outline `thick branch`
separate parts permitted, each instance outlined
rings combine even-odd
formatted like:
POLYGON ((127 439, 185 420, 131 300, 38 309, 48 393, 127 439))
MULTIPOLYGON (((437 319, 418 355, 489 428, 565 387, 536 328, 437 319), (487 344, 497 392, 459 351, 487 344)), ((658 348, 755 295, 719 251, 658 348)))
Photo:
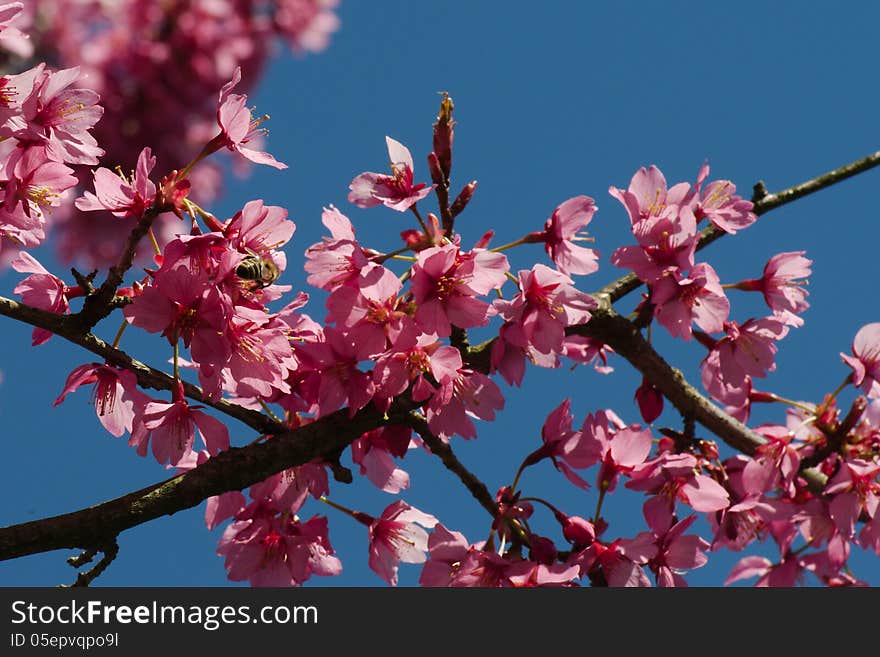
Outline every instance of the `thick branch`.
MULTIPOLYGON (((866 157, 828 172, 808 181, 769 195, 762 181, 755 186, 755 194, 752 199, 755 214, 760 216, 776 208, 823 189, 865 171, 880 165, 880 150, 866 157)), ((640 287, 642 283, 634 274, 630 273, 615 280, 604 287, 597 294, 607 295, 612 303, 640 287)), ((696 250, 704 248, 726 234, 712 224, 703 229, 696 250)))
POLYGON ((411 406, 407 401, 397 401, 386 418, 370 405, 351 418, 345 408, 299 428, 276 436, 266 441, 243 448, 230 448, 191 471, 93 507, 58 516, 12 526, 0 528, 0 561, 63 548, 102 548, 112 542, 118 534, 130 528, 197 505, 209 497, 233 490, 241 490, 282 470, 315 460, 331 457, 364 433, 389 423, 406 424, 411 406))
MULTIPOLYGON (((586 324, 570 327, 569 333, 595 338, 610 346, 650 380, 684 417, 692 418, 730 446, 747 455, 753 455, 759 446, 766 442, 763 437, 719 408, 689 383, 680 371, 671 367, 650 345, 632 323, 617 313, 609 306, 593 311, 591 320, 586 324)), ((805 471, 803 475, 814 490, 821 490, 824 486, 824 477, 813 471, 805 471)))

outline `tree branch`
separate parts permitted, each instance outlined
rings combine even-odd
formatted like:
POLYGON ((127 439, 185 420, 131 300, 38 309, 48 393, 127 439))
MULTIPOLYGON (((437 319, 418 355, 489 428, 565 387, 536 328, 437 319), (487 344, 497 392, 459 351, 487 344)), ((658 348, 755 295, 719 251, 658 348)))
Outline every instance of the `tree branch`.
POLYGON ((385 417, 370 405, 350 418, 347 409, 340 410, 301 427, 278 435, 269 440, 241 448, 231 448, 190 471, 98 505, 70 513, 21 524, 0 528, 0 561, 63 548, 105 549, 123 531, 163 516, 193 507, 209 497, 233 490, 241 490, 282 470, 332 456, 364 433, 388 424, 406 424, 414 403, 398 399, 385 417))

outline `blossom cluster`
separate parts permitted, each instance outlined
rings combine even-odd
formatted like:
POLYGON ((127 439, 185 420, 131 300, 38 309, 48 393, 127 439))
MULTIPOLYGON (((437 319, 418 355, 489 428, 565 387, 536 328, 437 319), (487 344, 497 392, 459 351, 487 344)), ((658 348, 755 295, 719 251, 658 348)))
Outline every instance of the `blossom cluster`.
MULTIPOLYGON (((102 96, 103 117, 94 134, 106 153, 105 161, 126 171, 134 168, 142 146, 149 144, 159 162, 182 163, 189 161, 201 145, 213 135, 214 105, 217 89, 230 79, 239 65, 250 81, 264 68, 279 40, 299 54, 325 50, 340 21, 334 12, 339 0, 200 0, 196 1, 122 0, 106 3, 93 0, 29 0, 21 4, 21 10, 0 43, 0 48, 25 60, 34 58, 55 62, 62 67, 78 67, 89 88, 102 96)), ((127 236, 126 227, 107 215, 86 214, 65 202, 53 215, 54 243, 62 259, 91 267, 111 266, 127 236)), ((222 168, 210 160, 190 174, 196 200, 207 202, 216 197, 222 188, 222 168)), ((170 213, 155 221, 154 233, 161 246, 173 238, 177 229, 175 218, 170 213)), ((242 172, 243 161, 236 164, 242 172)))
MULTIPOLYGON (((42 64, 0 79, 0 130, 4 136, 1 232, 15 270, 28 275, 14 289, 26 305, 60 315, 71 313, 71 299, 98 296, 88 278, 69 286, 26 251, 45 240, 46 215, 77 182, 72 166, 89 167, 86 188, 73 202, 83 217, 101 216, 128 236, 130 253, 150 236, 155 256, 136 281, 112 291, 124 323, 165 339, 174 365, 169 400, 147 393, 139 371, 115 361, 86 363, 71 371, 55 403, 89 384, 98 421, 115 437, 125 436, 136 454, 183 473, 199 468, 230 448, 229 430, 214 412, 229 405, 259 413, 283 434, 338 413, 353 419, 363 409, 375 409, 387 421, 353 440, 346 454, 370 483, 396 499, 376 514, 347 508, 332 499, 329 473, 342 465, 320 459, 282 470, 242 491, 230 490, 207 500, 205 520, 209 530, 227 522, 217 549, 230 579, 258 586, 297 586, 316 576, 337 576, 343 567, 330 542, 328 517, 303 511, 321 502, 366 527, 369 566, 385 583, 398 584, 400 563, 423 564, 419 580, 425 586, 686 585, 685 574, 706 564, 715 549, 741 551, 758 540, 773 539, 780 559, 745 556, 727 581, 756 577, 760 585, 792 585, 808 572, 829 586, 859 584, 846 565, 854 545, 880 554, 880 322, 862 327, 842 361, 850 370, 841 386, 818 403, 794 402, 752 386, 774 370, 778 344, 808 307, 804 282, 812 264, 801 251, 780 253, 768 260, 761 277, 725 285, 709 262, 696 262, 701 222, 732 234, 756 222, 756 208, 726 179, 708 182, 709 166, 701 167, 695 183, 668 184, 657 166, 638 169, 626 190, 608 190, 624 207, 637 244, 617 248, 609 259, 648 286, 633 326, 659 325, 707 352, 700 365, 704 389, 734 417, 746 422, 753 402, 775 402, 789 405, 784 423, 755 426, 763 441, 751 454, 723 455, 715 443, 699 439, 687 417, 682 432, 650 426, 661 416, 665 397, 647 371, 635 396, 644 424, 627 424, 611 409, 593 411, 577 427, 569 398, 548 413, 538 443, 492 501, 486 539, 474 542, 399 497, 411 484, 401 462, 413 448, 436 450, 479 435, 477 421, 493 421, 506 403, 499 379, 520 386, 529 364, 550 368, 587 363, 607 375, 612 348, 582 331, 603 309, 598 298, 579 289, 574 277, 598 271, 600 252, 582 245, 599 208, 592 197, 580 194, 558 204, 540 228, 502 246, 492 246, 493 232, 468 242, 453 227, 477 189, 473 180, 449 204, 454 126, 451 98, 444 96, 427 159, 430 181, 419 181, 412 152, 399 141, 386 136, 389 170, 359 174, 349 183, 348 201, 360 208, 387 208, 418 223, 400 232, 400 243, 382 252, 361 242, 349 217, 329 203, 320 218, 329 235, 304 249, 306 280, 326 299, 319 320, 307 314, 308 294, 279 283, 296 226, 283 208, 254 199, 223 220, 196 204, 199 175, 215 152, 226 150, 251 163, 286 167, 261 147, 263 119, 248 109, 238 66, 209 91, 213 122, 192 158, 157 143, 140 146, 131 175, 98 165, 105 146, 91 133, 112 99, 84 86, 80 68, 52 71, 42 64), (545 498, 527 492, 527 469, 546 460, 571 484, 598 497, 591 517, 566 512, 545 498), (644 531, 630 532, 602 516, 604 500, 622 488, 643 494, 644 531), (760 292, 770 312, 738 322, 731 319, 730 290, 760 292), (542 244, 546 261, 512 273, 505 250, 530 244, 542 244), (467 331, 480 328, 493 335, 482 347, 470 347, 467 331), (165 213, 173 222, 164 242, 156 239, 156 222, 165 213), (860 393, 846 410, 838 394, 849 386, 860 393), (434 193, 437 214, 418 209, 434 193), (548 531, 536 529, 544 509, 551 517, 548 531)), ((0 40, 24 8, 20 2, 0 7, 0 40)), ((38 327, 32 341, 42 345, 53 333, 38 327)), ((122 329, 111 347, 120 348, 122 329)))

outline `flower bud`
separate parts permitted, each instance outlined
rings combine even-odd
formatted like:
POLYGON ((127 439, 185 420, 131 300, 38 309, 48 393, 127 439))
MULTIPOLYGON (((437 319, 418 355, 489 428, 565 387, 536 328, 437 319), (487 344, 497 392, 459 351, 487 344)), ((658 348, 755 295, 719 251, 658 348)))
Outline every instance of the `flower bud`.
POLYGON ((450 211, 453 217, 457 216, 466 206, 472 198, 475 189, 477 185, 477 181, 473 181, 465 185, 451 206, 450 211))

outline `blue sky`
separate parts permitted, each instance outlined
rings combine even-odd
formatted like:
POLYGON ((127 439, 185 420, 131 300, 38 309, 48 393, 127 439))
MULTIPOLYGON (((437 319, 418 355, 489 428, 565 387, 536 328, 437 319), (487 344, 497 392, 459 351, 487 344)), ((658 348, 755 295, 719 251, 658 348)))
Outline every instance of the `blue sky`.
MULTIPOLYGON (((247 180, 230 180, 227 194, 212 209, 225 218, 254 197, 287 208, 298 229, 287 249, 288 269, 281 281, 306 290, 301 253, 322 236, 321 207, 332 202, 352 219, 362 243, 384 250, 395 249, 410 217, 382 208, 359 210, 347 202, 348 184, 357 173, 385 167, 385 134, 405 143, 414 154, 417 180, 428 180, 425 163, 441 89, 456 101, 453 187, 478 179, 478 192, 457 226, 467 246, 492 227, 498 245, 540 228, 557 204, 580 193, 594 197, 600 209, 589 228, 603 257, 599 273, 577 279, 580 289, 590 292, 622 274, 607 261, 615 247, 632 242, 625 210, 606 193, 609 186, 626 187, 635 169, 656 163, 670 182, 693 181, 704 159, 710 162, 713 178, 731 178, 745 197, 759 179, 775 192, 877 150, 875 33, 880 7, 859 2, 838 13, 812 3, 648 3, 418 2, 398 0, 370 3, 343 0, 339 13, 343 25, 324 54, 305 57, 279 56, 251 96, 259 111, 271 114, 268 148, 289 170, 255 169, 247 180)), ((727 283, 758 275, 767 259, 781 251, 805 250, 814 261, 806 323, 781 343, 777 369, 762 386, 791 398, 816 401, 835 388, 847 372, 839 358, 860 326, 878 319, 874 264, 878 230, 876 173, 868 173, 763 216, 755 226, 700 253, 727 283)), ((23 522, 88 506, 163 479, 167 473, 103 431, 83 390, 57 408, 51 406, 71 368, 93 359, 58 338, 32 350, 27 326, 3 320, 0 395, 0 436, 4 449, 1 525, 23 522)), ((577 424, 592 410, 611 407, 628 422, 640 421, 631 397, 641 379, 623 359, 614 359, 615 373, 607 378, 588 370, 528 370, 522 390, 502 386, 508 401, 497 422, 479 425, 479 440, 453 442, 460 459, 494 491, 512 479, 518 464, 539 443, 542 420, 564 397, 571 397, 577 424)), ((201 507, 127 531, 120 538, 120 555, 96 586, 229 586, 215 547, 219 533, 204 530, 201 507)), ((451 474, 426 453, 412 453, 403 464, 414 480, 404 499, 475 541, 486 538, 489 518, 451 474)), ((331 541, 344 564, 343 576, 313 585, 383 586, 367 566, 366 529, 321 504, 311 503, 303 512, 329 515, 331 541)), ((0 563, 0 585, 54 585, 75 579, 63 551, 0 563)), ((596 493, 576 490, 546 463, 528 472, 522 482, 526 494, 546 497, 570 514, 592 515, 596 493)), ((613 535, 630 536, 643 529, 639 497, 622 491, 604 507, 613 535)), ((335 485, 330 495, 339 502, 376 515, 394 499, 359 480, 352 486, 335 485)), ((702 347, 673 341, 655 330, 657 348, 695 383, 702 347)), ((159 339, 131 330, 122 346, 157 367, 168 357, 159 339)), ((694 585, 719 585, 739 555, 718 553, 688 579, 694 585)), ((509 252, 513 270, 546 261, 539 246, 509 252)), ((763 310, 755 299, 732 295, 732 317, 741 321, 763 310)), ((880 580, 877 560, 855 555, 855 574, 875 584, 880 580)), ((19 274, 0 273, 0 294, 10 296, 19 274)), ((244 444, 254 438, 243 427, 229 424, 234 444, 244 444)), ((401 585, 415 584, 420 568, 402 566, 401 585)), ((316 319, 323 319, 322 296, 315 293, 308 309, 316 319)), ((782 408, 757 413, 757 421, 781 421, 782 408)), ((99 334, 112 340, 117 321, 101 324, 99 334)), ((64 272, 43 249, 37 255, 57 273, 64 272)), ((676 426, 675 414, 667 412, 654 426, 676 426)), ((619 304, 628 313, 636 294, 619 304)))

